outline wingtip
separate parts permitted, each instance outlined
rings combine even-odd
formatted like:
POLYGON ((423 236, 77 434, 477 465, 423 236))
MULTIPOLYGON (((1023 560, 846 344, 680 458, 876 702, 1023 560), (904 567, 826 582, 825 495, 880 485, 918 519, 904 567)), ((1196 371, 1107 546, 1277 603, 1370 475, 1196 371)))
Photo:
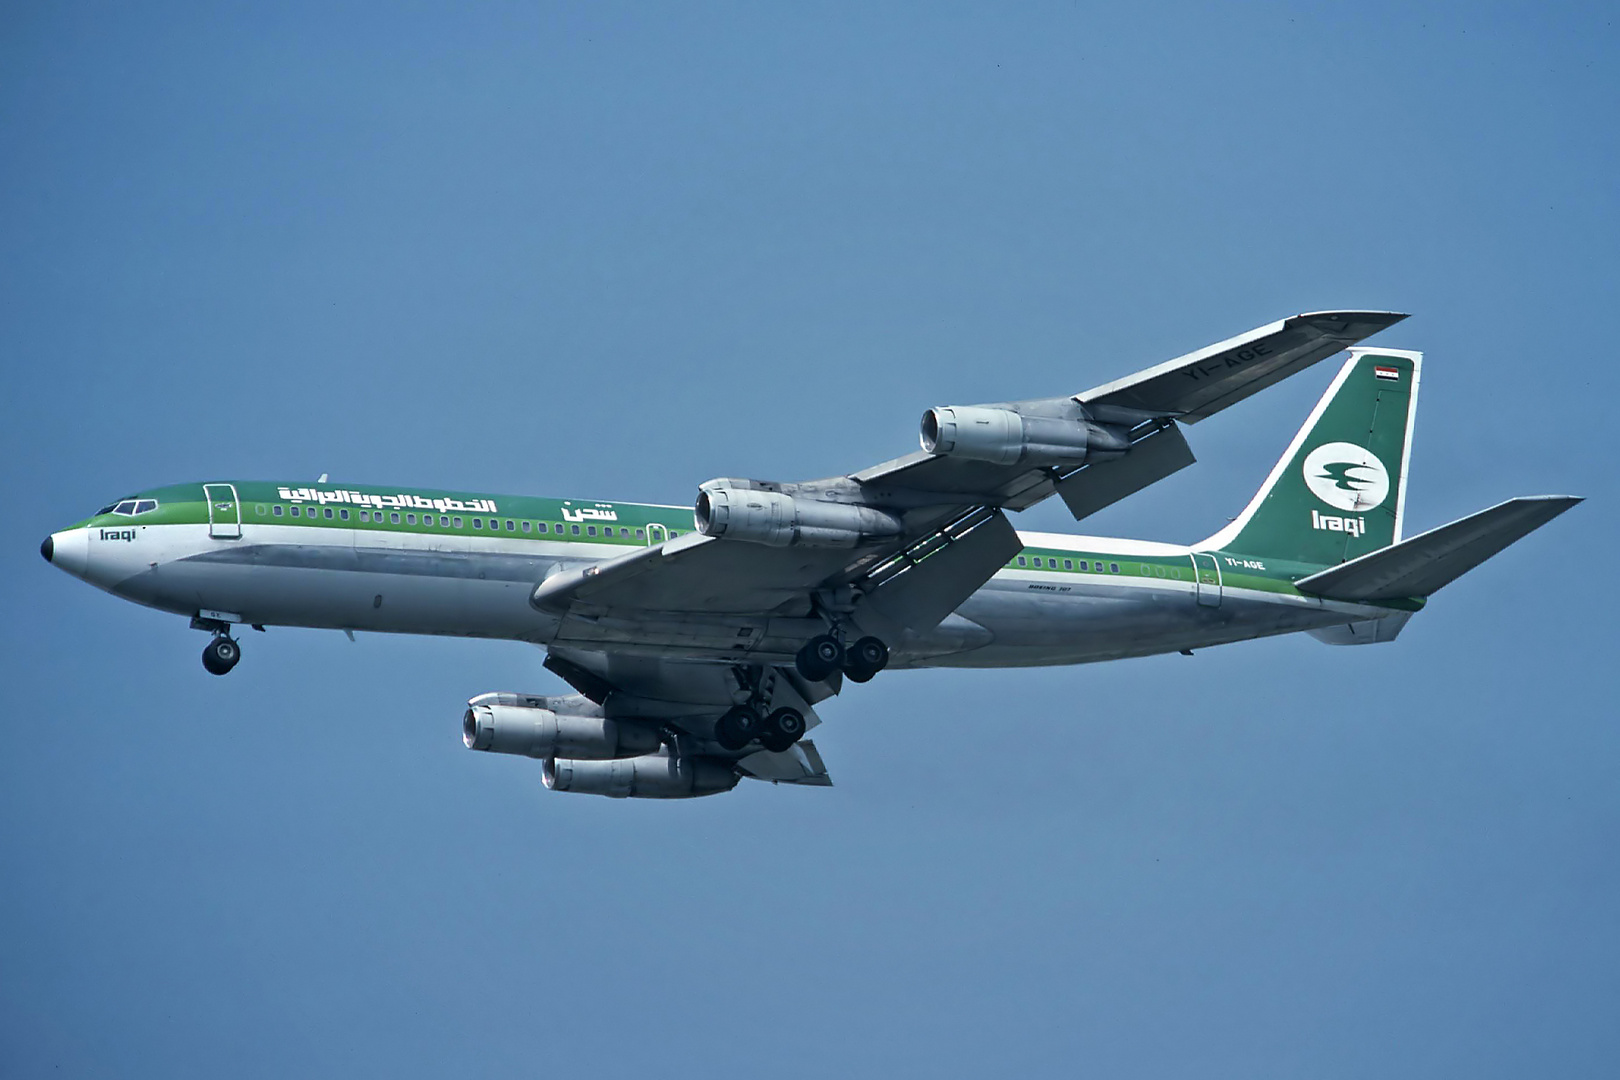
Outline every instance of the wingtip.
POLYGON ((1328 319, 1346 321, 1380 322, 1387 326, 1391 325, 1410 317, 1410 313, 1380 310, 1327 310, 1302 313, 1295 317, 1303 319, 1328 319))

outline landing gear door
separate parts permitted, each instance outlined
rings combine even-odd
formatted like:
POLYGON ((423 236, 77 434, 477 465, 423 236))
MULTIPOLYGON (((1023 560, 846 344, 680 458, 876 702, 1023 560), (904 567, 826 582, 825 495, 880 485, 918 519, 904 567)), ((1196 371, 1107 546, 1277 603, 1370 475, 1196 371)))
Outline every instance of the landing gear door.
POLYGON ((1221 603, 1222 584, 1219 566, 1215 557, 1207 553, 1194 553, 1191 557, 1193 566, 1198 606, 1219 607, 1221 603))
POLYGON ((226 483, 203 484, 203 489, 208 508, 209 536, 218 539, 238 539, 242 537, 240 506, 234 486, 226 483))

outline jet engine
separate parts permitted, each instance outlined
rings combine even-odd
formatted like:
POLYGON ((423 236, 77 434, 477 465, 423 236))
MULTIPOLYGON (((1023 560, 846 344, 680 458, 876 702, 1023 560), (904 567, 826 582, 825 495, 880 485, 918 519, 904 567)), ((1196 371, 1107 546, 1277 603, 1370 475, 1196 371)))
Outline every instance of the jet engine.
POLYGON ((593 794, 616 798, 645 798, 668 799, 701 797, 731 791, 741 778, 730 764, 707 758, 671 755, 663 752, 637 757, 603 761, 550 758, 543 765, 543 781, 549 790, 593 794))
POLYGON ((1010 409, 976 406, 930 408, 921 419, 920 446, 928 453, 1004 465, 1026 463, 1032 466, 1077 465, 1103 457, 1114 457, 1130 447, 1127 438, 1119 431, 1084 420, 1024 415, 1010 409))
POLYGON ((580 759, 614 759, 646 754, 659 748, 661 742, 658 731, 651 725, 599 716, 565 714, 534 704, 516 703, 544 701, 507 694, 486 694, 472 700, 463 718, 463 742, 469 749, 542 758, 564 755, 580 759))
POLYGON ((730 538, 772 546, 851 547, 868 540, 900 535, 904 525, 897 516, 871 507, 811 499, 791 495, 754 481, 722 479, 701 484, 694 512, 695 527, 705 536, 730 538))

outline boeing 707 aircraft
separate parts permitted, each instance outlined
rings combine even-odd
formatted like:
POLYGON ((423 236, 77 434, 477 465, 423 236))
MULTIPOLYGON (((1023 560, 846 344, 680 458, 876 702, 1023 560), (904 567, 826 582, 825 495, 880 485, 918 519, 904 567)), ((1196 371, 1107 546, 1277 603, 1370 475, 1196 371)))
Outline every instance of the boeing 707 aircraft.
POLYGON ((1414 537, 1403 536, 1406 482, 1422 354, 1358 345, 1406 316, 1383 311, 1299 314, 1069 397, 931 409, 922 416, 920 451, 849 474, 795 484, 720 478, 699 485, 695 507, 492 495, 390 487, 218 480, 156 488, 118 499, 42 543, 50 563, 121 598, 183 616, 211 636, 202 663, 221 676, 241 659, 233 627, 289 626, 512 639, 545 647, 547 667, 578 692, 559 696, 498 692, 472 697, 462 719, 467 748, 539 758, 548 788, 620 797, 681 798, 729 792, 744 778, 826 787, 829 773, 807 732, 820 723, 815 705, 888 669, 1076 664, 1181 651, 1302 630, 1332 645, 1389 642, 1436 591, 1581 500, 1566 496, 1519 497, 1414 537), (1183 429, 1345 349, 1349 357, 1251 502, 1227 527, 1193 546, 1015 530, 1007 515, 1057 495, 1078 521, 1194 462, 1183 429))

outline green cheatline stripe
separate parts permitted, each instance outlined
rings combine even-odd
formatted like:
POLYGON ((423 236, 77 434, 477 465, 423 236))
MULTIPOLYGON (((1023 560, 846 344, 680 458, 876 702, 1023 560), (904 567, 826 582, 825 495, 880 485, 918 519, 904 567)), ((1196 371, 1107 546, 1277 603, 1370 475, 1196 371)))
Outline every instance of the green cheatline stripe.
MULTIPOLYGON (((647 545, 646 528, 661 525, 672 538, 693 530, 690 509, 649 504, 492 495, 369 486, 290 485, 262 482, 235 483, 240 521, 246 526, 257 524, 428 535, 449 535, 637 547, 647 545), (452 499, 465 504, 493 502, 499 512, 365 508, 354 503, 280 498, 283 488, 292 492, 341 491, 392 498, 403 495, 432 499, 452 499), (591 510, 612 510, 614 521, 566 521, 564 511, 575 514, 591 510), (359 519, 362 508, 371 520, 359 519)), ((1029 546, 1008 562, 1006 568, 1093 578, 1115 576, 1194 583, 1193 565, 1188 556, 1122 555, 1029 546)), ((1292 582, 1323 568, 1319 565, 1230 555, 1219 551, 1207 553, 1219 561, 1222 587, 1301 597, 1292 582)), ((140 516, 96 515, 77 524, 82 527, 123 525, 208 524, 210 511, 200 482, 154 489, 129 497, 156 499, 158 508, 140 516)), ((1415 611, 1422 601, 1394 601, 1373 605, 1415 611)))
MULTIPOLYGON (((1147 578, 1191 584, 1195 581, 1192 560, 1187 556, 1097 554, 1083 551, 1032 547, 1024 549, 1006 564, 1006 569, 1076 576, 1083 579, 1116 577, 1147 578)), ((1323 568, 1317 565, 1238 556, 1216 551, 1196 554, 1212 556, 1219 562, 1221 587, 1292 596, 1303 596, 1292 583, 1323 568)), ((1400 610, 1417 610, 1424 605, 1420 599, 1373 603, 1369 605, 1400 610)))

